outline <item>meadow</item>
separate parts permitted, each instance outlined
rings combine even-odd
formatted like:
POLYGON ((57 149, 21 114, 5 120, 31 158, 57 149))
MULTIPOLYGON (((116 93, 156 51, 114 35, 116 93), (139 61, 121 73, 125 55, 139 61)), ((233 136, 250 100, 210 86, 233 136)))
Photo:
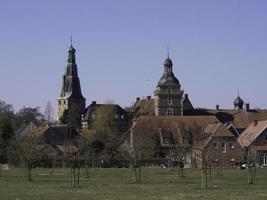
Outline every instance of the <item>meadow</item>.
POLYGON ((90 174, 89 178, 85 178, 83 169, 81 172, 81 185, 78 189, 70 187, 70 169, 57 168, 50 176, 50 169, 33 169, 33 182, 28 182, 25 175, 26 171, 21 169, 13 169, 2 172, 0 179, 0 200, 61 200, 65 199, 76 200, 86 200, 90 199, 95 200, 149 200, 166 200, 191 199, 267 199, 267 169, 257 169, 257 183, 252 185, 247 185, 247 171, 236 169, 224 169, 222 175, 218 175, 215 170, 212 173, 211 184, 212 186, 210 190, 201 189, 200 178, 200 169, 185 169, 185 178, 179 177, 177 169, 167 168, 163 169, 159 168, 146 168, 142 169, 142 183, 133 183, 130 169, 120 168, 112 169, 100 168, 90 169, 90 174))

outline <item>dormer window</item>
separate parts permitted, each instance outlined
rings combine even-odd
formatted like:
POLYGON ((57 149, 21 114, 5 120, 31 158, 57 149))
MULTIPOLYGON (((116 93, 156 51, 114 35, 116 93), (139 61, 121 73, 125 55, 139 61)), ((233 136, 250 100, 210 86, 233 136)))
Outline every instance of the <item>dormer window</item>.
POLYGON ((228 145, 229 148, 231 149, 235 149, 235 146, 233 142, 229 142, 228 145))

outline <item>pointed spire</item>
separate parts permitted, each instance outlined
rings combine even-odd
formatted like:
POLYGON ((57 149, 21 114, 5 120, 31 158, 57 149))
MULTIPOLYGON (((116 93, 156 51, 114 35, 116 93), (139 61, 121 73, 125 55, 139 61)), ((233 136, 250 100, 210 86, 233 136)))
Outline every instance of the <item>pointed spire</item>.
POLYGON ((73 41, 72 34, 71 32, 70 38, 70 42, 71 44, 68 50, 68 57, 67 62, 70 63, 76 64, 75 57, 75 51, 76 51, 72 44, 73 41))
POLYGON ((165 59, 164 66, 164 71, 168 73, 172 73, 172 64, 173 66, 172 61, 169 56, 169 45, 167 45, 167 58, 165 59))

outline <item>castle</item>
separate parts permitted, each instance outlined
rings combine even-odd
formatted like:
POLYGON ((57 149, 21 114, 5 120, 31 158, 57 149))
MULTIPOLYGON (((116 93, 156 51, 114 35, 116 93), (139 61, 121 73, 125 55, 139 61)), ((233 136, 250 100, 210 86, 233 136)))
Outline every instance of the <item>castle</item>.
MULTIPOLYGON (((75 56, 76 49, 71 45, 68 50, 68 57, 62 81, 62 87, 60 96, 57 101, 57 120, 58 124, 72 124, 84 130, 92 128, 90 124, 93 118, 95 110, 100 107, 108 107, 112 106, 115 110, 115 115, 120 121, 123 127, 125 142, 132 147, 150 140, 154 137, 158 137, 160 141, 161 146, 168 149, 165 155, 166 158, 172 158, 176 147, 180 144, 186 145, 192 147, 197 146, 197 149, 209 149, 216 150, 218 145, 222 149, 225 166, 232 166, 234 162, 243 160, 243 151, 238 140, 239 136, 251 123, 261 120, 267 120, 267 110, 261 109, 251 109, 248 103, 244 103, 239 94, 233 102, 233 109, 221 109, 217 104, 215 109, 195 109, 190 100, 188 94, 184 94, 179 81, 175 76, 173 72, 173 64, 168 54, 164 64, 164 70, 154 92, 154 99, 149 96, 145 99, 136 98, 136 101, 129 111, 126 111, 118 105, 102 104, 97 104, 94 100, 86 109, 86 100, 83 96, 81 90, 75 56)), ((188 160, 198 160, 198 153, 191 151, 188 160)), ((267 149, 262 152, 266 158, 265 163, 267 163, 267 149)), ((218 159, 215 152, 214 162, 218 159)))

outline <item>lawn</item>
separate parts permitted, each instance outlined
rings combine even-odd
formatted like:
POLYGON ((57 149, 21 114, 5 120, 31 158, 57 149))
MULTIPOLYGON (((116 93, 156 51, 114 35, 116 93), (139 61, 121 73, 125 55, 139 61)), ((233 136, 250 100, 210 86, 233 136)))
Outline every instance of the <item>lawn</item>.
POLYGON ((56 169, 53 175, 49 175, 49 169, 34 169, 33 174, 33 182, 27 182, 25 176, 25 171, 16 169, 5 171, 0 179, 0 200, 56 200, 71 199, 80 200, 84 199, 101 200, 109 199, 120 200, 133 200, 158 199, 166 200, 189 199, 267 199, 267 169, 258 169, 257 176, 257 185, 247 185, 247 171, 243 170, 225 169, 222 176, 218 175, 214 171, 212 175, 212 189, 206 191, 200 188, 200 171, 197 169, 186 169, 186 178, 178 177, 176 169, 161 169, 147 168, 143 169, 142 183, 138 184, 132 183, 131 178, 130 169, 106 169, 101 168, 90 170, 90 178, 85 178, 83 172, 81 175, 81 187, 77 188, 71 188, 69 182, 69 169, 56 169))

